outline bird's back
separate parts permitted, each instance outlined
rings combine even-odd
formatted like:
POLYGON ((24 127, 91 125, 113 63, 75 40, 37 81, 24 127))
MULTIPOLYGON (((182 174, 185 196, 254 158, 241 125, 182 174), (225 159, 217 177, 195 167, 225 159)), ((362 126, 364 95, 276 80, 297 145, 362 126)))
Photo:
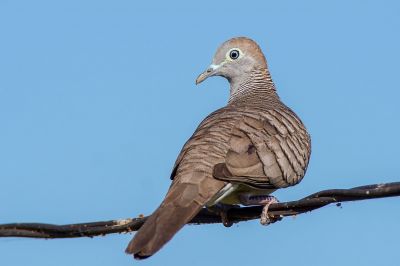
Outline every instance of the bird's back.
MULTIPOLYGON (((272 151, 278 165, 282 170, 282 176, 293 174, 297 175, 299 180, 303 177, 308 163, 311 150, 311 144, 309 135, 303 123, 294 112, 279 100, 262 99, 262 96, 234 102, 212 113, 202 121, 192 136, 186 143, 182 149, 175 163, 172 179, 177 175, 182 175, 195 169, 199 169, 206 172, 211 176, 214 170, 215 165, 226 162, 227 154, 232 147, 231 141, 235 130, 239 130, 257 139, 254 144, 259 145, 264 144, 266 148, 272 151)), ((263 152, 258 150, 255 146, 257 152, 263 152)))

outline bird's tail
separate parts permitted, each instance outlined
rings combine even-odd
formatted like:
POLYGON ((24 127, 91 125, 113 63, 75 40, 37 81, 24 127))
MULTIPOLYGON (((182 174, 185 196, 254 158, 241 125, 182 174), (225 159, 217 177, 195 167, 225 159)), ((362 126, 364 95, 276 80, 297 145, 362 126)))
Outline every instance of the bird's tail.
POLYGON ((142 259, 150 257, 155 253, 166 243, 188 222, 194 217, 207 202, 213 196, 223 187, 224 183, 210 177, 206 177, 204 172, 195 172, 190 175, 198 175, 187 178, 177 178, 169 190, 164 200, 155 212, 150 216, 131 241, 126 249, 126 253, 133 254, 136 259, 142 259))

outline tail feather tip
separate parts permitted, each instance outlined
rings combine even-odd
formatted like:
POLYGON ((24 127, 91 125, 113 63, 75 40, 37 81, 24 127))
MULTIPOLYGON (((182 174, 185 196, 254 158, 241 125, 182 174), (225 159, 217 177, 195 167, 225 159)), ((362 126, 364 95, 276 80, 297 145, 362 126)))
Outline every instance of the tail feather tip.
POLYGON ((134 259, 139 260, 141 260, 149 258, 151 255, 140 255, 140 253, 136 253, 133 255, 134 259))
POLYGON ((141 253, 143 252, 139 251, 138 252, 132 249, 128 246, 125 251, 125 253, 129 255, 133 255, 134 259, 139 260, 141 260, 149 258, 152 255, 145 255, 141 253))

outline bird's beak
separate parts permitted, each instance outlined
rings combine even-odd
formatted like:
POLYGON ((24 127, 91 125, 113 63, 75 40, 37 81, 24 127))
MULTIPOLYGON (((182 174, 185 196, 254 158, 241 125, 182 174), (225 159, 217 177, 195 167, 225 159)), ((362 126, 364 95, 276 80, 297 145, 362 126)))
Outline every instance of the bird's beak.
POLYGON ((220 66, 216 65, 213 64, 209 66, 209 68, 198 76, 196 80, 196 85, 200 84, 202 82, 209 77, 214 75, 216 74, 215 72, 219 67, 220 66))

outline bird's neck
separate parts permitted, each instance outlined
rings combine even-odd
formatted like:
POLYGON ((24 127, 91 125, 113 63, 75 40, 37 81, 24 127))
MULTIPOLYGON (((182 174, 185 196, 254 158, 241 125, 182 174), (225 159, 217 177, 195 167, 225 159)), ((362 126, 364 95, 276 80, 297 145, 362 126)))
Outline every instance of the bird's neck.
POLYGON ((245 75, 234 78, 230 80, 230 95, 228 104, 232 104, 240 102, 260 102, 264 101, 273 102, 279 102, 279 96, 277 95, 275 87, 268 69, 262 68, 264 69, 256 69, 249 73, 246 73, 245 75))

